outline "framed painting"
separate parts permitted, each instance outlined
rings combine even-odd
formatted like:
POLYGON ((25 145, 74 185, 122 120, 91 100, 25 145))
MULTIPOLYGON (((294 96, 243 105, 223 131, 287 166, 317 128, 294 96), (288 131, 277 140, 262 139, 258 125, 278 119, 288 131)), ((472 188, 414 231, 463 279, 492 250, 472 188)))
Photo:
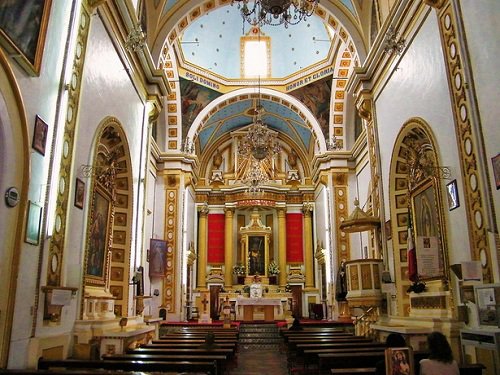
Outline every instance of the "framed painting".
POLYGON ((161 277, 165 276, 166 265, 167 251, 167 242, 163 240, 157 239, 150 239, 149 262, 149 273, 150 277, 161 277))
POLYGON ((265 275, 265 269, 266 271, 265 262, 265 236, 248 236, 248 275, 265 275))
POLYGON ((429 180, 411 193, 415 242, 418 274, 421 280, 426 280, 439 279, 445 277, 444 262, 444 258, 442 246, 442 232, 439 211, 440 213, 440 206, 438 202, 434 180, 429 180))
POLYGON ((500 189, 500 154, 499 154, 492 158, 492 163, 495 181, 497 191, 498 190, 500 189))
POLYGON ((28 205, 28 212, 26 224, 25 238, 25 242, 34 245, 38 245, 39 243, 40 230, 42 213, 42 207, 39 205, 29 200, 28 205))
POLYGON ((385 360, 387 372, 388 374, 397 375, 414 375, 415 369, 414 371, 413 355, 411 347, 401 347, 397 348, 389 348, 385 350, 385 360))
POLYGON ((25 70, 30 75, 35 76, 39 75, 44 47, 47 28, 52 0, 12 0, 0 2, 0 42, 2 45, 25 70))
POLYGON ((105 278, 106 263, 109 244, 109 233, 111 209, 111 199, 105 192, 100 189, 95 189, 93 196, 88 230, 87 249, 87 256, 85 270, 85 276, 90 283, 104 284, 105 278))
POLYGON ((446 185, 447 199, 448 203, 448 207, 450 211, 455 209, 459 207, 459 199, 457 186, 457 182, 455 179, 446 185))
POLYGON ((35 122, 32 145, 33 149, 34 149, 42 155, 45 155, 48 127, 48 126, 37 114, 35 122))
POLYGON ((84 203, 85 187, 85 183, 77 177, 76 181, 75 192, 74 202, 74 206, 78 208, 83 209, 84 203))

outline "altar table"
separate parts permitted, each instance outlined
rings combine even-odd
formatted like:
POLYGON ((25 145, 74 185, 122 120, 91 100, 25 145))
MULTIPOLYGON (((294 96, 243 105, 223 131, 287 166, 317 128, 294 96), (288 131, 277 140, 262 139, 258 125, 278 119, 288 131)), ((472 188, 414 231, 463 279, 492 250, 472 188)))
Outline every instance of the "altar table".
POLYGON ((243 321, 254 321, 254 306, 263 307, 264 311, 264 321, 274 321, 274 311, 275 307, 278 307, 278 315, 283 316, 282 307, 282 303, 280 298, 266 298, 262 297, 258 298, 252 298, 238 297, 237 300, 237 306, 243 306, 243 321))

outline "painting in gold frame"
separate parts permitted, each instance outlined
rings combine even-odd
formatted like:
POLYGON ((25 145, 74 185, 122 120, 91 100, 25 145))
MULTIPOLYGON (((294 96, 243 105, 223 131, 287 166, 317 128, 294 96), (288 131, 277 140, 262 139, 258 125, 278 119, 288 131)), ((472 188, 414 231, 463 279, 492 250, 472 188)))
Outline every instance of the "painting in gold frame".
POLYGON ((107 265, 107 257, 109 246, 109 232, 111 212, 111 199, 102 189, 96 188, 92 197, 91 216, 89 222, 87 242, 87 255, 85 269, 85 273, 86 281, 90 284, 104 285, 107 265))
POLYGON ((0 43, 26 71, 29 75, 38 76, 40 72, 41 63, 52 0, 13 0, 9 1, 0 2, 0 43))
POLYGON ((417 266, 419 277, 422 281, 440 279, 445 278, 442 230, 440 215, 440 206, 434 179, 429 179, 411 192, 412 213, 412 218, 417 260, 417 266))
POLYGON ((387 374, 398 375, 414 375, 414 365, 412 349, 411 347, 401 347, 397 348, 389 348, 385 350, 385 359, 387 374))

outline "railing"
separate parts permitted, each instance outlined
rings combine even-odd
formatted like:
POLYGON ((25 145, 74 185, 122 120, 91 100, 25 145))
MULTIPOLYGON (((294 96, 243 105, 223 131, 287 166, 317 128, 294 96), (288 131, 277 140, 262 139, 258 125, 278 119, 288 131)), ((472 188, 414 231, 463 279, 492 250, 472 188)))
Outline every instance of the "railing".
POLYGON ((374 331, 370 326, 377 321, 379 317, 379 308, 375 306, 370 306, 361 316, 356 316, 354 324, 355 328, 355 335, 359 336, 363 336, 373 338, 375 335, 374 331))

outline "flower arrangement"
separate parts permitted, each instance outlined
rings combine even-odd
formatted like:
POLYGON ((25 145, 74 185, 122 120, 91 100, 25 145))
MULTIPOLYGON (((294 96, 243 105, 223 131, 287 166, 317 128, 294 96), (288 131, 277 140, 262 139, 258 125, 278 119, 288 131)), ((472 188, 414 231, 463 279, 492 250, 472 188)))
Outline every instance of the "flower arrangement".
POLYGON ((268 266, 268 273, 271 275, 278 275, 280 272, 279 267, 275 261, 274 260, 270 262, 268 266))
POLYGON ((238 265, 233 266, 233 274, 236 275, 245 275, 245 270, 246 272, 245 266, 241 264, 236 264, 238 265))

